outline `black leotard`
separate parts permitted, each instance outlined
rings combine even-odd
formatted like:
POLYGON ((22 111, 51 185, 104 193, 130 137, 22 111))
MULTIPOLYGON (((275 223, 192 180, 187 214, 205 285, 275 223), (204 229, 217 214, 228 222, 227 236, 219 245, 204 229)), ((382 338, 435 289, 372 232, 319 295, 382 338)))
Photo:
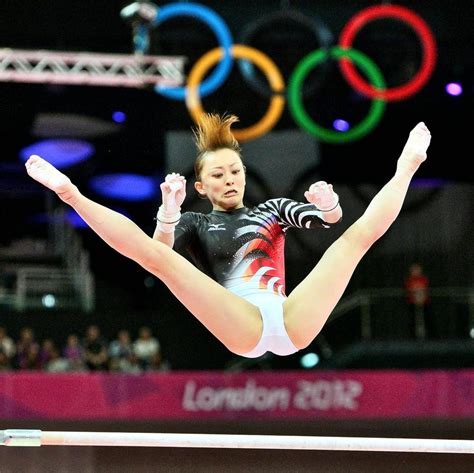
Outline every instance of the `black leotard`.
POLYGON ((286 231, 291 227, 302 228, 328 228, 334 225, 324 221, 321 214, 313 204, 301 203, 285 198, 270 199, 250 209, 245 207, 230 211, 213 211, 208 214, 185 212, 175 230, 175 249, 180 250, 185 249, 196 266, 213 279, 233 291, 242 295, 248 291, 269 291, 284 296, 285 291, 284 244, 286 231))

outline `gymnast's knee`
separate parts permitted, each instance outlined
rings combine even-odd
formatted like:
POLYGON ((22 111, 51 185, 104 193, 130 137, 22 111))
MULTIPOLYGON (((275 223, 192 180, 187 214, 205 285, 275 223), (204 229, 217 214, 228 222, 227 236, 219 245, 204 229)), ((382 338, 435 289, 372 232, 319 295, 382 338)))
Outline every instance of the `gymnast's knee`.
POLYGON ((151 240, 151 243, 135 261, 145 269, 159 278, 167 264, 169 268, 172 264, 171 259, 174 250, 159 241, 151 240))
POLYGON ((318 335, 308 335, 308 333, 304 333, 300 332, 291 332, 293 333, 288 332, 288 335, 290 339, 293 344, 298 350, 302 350, 308 347, 314 340, 317 336, 318 335))
POLYGON ((370 226, 365 224, 359 220, 346 230, 346 231, 341 237, 341 239, 346 240, 349 246, 354 249, 359 249, 363 254, 384 234, 378 231, 370 226))

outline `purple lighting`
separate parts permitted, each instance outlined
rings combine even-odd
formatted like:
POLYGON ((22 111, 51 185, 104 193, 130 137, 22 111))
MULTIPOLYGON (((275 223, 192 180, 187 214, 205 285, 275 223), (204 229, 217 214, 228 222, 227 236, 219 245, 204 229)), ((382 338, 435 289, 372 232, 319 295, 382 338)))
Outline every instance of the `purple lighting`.
POLYGON ((449 182, 444 179, 440 178, 414 178, 411 183, 411 187, 416 188, 435 188, 442 187, 448 184, 448 183, 449 182))
POLYGON ((107 197, 120 200, 132 202, 141 201, 153 198, 156 194, 159 187, 159 183, 156 178, 148 176, 133 174, 124 174, 112 174, 96 176, 91 179, 89 183, 91 189, 98 194, 107 197))
POLYGON ((65 218, 68 223, 75 228, 84 229, 89 227, 79 214, 78 214, 73 210, 71 209, 66 212, 65 218))
POLYGON ((460 83, 456 82, 451 82, 446 85, 445 89, 448 94, 452 96, 458 96, 462 94, 463 90, 462 86, 460 83))
POLYGON ((116 111, 112 113, 112 118, 115 123, 123 123, 125 122, 127 118, 125 113, 121 111, 116 111))
POLYGON ((62 169, 85 161, 91 157, 95 152, 94 146, 90 143, 85 141, 73 139, 61 139, 49 139, 36 142, 24 148, 20 152, 20 159, 25 163, 31 155, 35 154, 40 156, 57 168, 62 169))
POLYGON ((341 119, 337 119, 333 121, 333 126, 335 130, 343 132, 348 131, 350 127, 349 123, 345 120, 341 119))

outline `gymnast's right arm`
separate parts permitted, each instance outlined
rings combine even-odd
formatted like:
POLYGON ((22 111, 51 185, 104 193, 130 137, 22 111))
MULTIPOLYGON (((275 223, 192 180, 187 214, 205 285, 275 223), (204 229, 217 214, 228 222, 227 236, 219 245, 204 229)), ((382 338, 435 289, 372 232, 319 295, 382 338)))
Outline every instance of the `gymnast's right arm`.
POLYGON ((162 204, 159 208, 156 218, 157 224, 153 235, 153 239, 157 240, 172 248, 174 244, 174 230, 181 217, 181 206, 184 201, 186 193, 186 181, 184 177, 174 173, 166 176, 165 181, 160 186, 162 194, 162 204))

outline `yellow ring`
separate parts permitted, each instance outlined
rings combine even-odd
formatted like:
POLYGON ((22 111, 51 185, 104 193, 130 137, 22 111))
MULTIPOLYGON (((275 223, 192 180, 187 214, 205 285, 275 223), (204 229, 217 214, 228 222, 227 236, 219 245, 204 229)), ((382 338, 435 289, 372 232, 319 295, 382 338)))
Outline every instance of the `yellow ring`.
MULTIPOLYGON (((246 141, 254 139, 270 131, 278 121, 283 111, 285 104, 285 99, 282 94, 285 88, 284 80, 276 64, 266 55, 262 52, 254 48, 243 45, 233 45, 231 49, 231 53, 234 58, 247 59, 254 63, 265 75, 270 85, 271 89, 275 94, 271 97, 269 106, 265 114, 260 121, 249 127, 236 130, 232 130, 235 138, 240 141, 246 141)), ((204 111, 199 94, 199 85, 208 70, 220 60, 224 57, 224 51, 222 47, 217 47, 204 54, 194 65, 188 77, 186 99, 186 105, 194 121, 198 123, 204 111)))

